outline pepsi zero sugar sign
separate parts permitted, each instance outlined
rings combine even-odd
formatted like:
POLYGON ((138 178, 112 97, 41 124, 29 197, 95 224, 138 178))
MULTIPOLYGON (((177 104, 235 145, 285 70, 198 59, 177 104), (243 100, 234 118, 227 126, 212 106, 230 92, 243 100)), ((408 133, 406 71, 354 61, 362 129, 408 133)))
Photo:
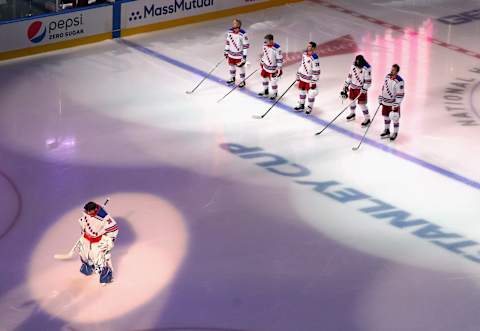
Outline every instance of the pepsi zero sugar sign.
POLYGON ((15 50, 54 43, 78 39, 81 38, 110 32, 112 24, 112 6, 103 6, 91 10, 75 11, 69 13, 40 17, 3 24, 0 24, 0 52, 15 50))
POLYGON ((209 13, 227 9, 251 5, 255 3, 268 2, 268 0, 258 0, 254 1, 248 0, 170 0, 166 1, 144 0, 129 2, 122 4, 122 28, 134 27, 166 21, 209 13))
POLYGON ((47 25, 40 21, 35 21, 28 27, 27 32, 28 39, 33 43, 39 43, 43 41, 46 37, 50 40, 61 39, 66 37, 70 37, 79 35, 84 34, 83 25, 83 15, 81 12, 78 16, 71 18, 55 20, 51 20, 47 25))

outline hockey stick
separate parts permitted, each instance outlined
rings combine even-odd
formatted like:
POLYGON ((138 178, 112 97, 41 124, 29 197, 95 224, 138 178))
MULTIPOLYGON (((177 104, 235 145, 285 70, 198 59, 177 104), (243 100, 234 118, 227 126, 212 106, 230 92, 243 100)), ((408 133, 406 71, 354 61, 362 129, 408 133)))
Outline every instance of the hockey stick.
POLYGON ((210 71, 207 75, 203 77, 203 78, 191 91, 187 91, 184 93, 189 94, 190 94, 194 93, 197 88, 209 77, 218 66, 226 60, 226 58, 224 58, 216 64, 210 71))
MULTIPOLYGON (((316 133, 315 134, 315 135, 319 135, 329 127, 341 114, 345 112, 345 110, 349 107, 354 103, 355 103, 360 96, 362 94, 359 94, 356 98, 343 109, 335 118, 331 121, 320 131, 316 133)), ((342 102, 343 104, 343 101, 342 102)))
MULTIPOLYGON (((79 238, 71 249, 67 254, 56 254, 54 255, 54 259, 61 260, 68 260, 72 258, 80 242, 80 239, 82 238, 79 238)), ((110 198, 107 198, 103 205, 104 206, 106 206, 110 200, 110 198)))
POLYGON ((259 70, 258 68, 255 70, 242 80, 239 84, 234 86, 230 91, 217 101, 217 103, 218 103, 224 99, 230 94, 237 88, 238 88, 240 83, 244 82, 256 72, 259 70))
POLYGON ((358 145, 359 146, 352 147, 352 151, 353 150, 355 151, 359 149, 367 134, 371 125, 372 125, 377 113, 381 106, 381 104, 380 103, 375 112, 371 122, 368 126, 363 136, 358 145))
POLYGON ((66 254, 56 254, 54 255, 54 259, 59 260, 68 260, 72 258, 79 244, 80 240, 79 238, 75 243, 71 250, 66 254))
POLYGON ((274 107, 283 97, 289 90, 297 81, 296 79, 283 93, 272 105, 264 114, 260 116, 256 115, 253 116, 253 118, 258 119, 263 119, 270 111, 270 110, 274 108, 274 107))

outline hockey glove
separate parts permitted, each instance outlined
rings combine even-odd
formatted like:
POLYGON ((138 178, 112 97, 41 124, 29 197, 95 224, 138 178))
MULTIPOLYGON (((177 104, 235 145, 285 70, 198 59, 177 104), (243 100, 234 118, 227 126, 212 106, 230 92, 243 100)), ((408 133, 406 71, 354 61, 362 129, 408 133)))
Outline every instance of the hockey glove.
POLYGON ((347 99, 348 97, 348 88, 346 85, 343 90, 340 93, 340 94, 343 99, 347 99))
POLYGON ((245 66, 246 62, 246 58, 244 57, 237 65, 237 67, 241 67, 245 66))
POLYGON ((383 97, 381 95, 378 97, 378 101, 380 105, 383 105, 383 97))
POLYGON ((275 73, 272 74, 273 77, 281 77, 283 73, 282 69, 277 69, 275 73))

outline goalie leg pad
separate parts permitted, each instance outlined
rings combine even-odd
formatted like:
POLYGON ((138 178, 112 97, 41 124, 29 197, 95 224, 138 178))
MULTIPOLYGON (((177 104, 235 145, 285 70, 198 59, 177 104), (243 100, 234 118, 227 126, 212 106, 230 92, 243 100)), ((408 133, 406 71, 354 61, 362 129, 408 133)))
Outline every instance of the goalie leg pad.
POLYGON ((78 248, 78 252, 82 261, 89 261, 90 249, 90 245, 87 239, 86 239, 82 237, 79 242, 78 248))
POLYGON ((90 258, 92 262, 94 269, 96 273, 100 274, 106 264, 106 254, 110 254, 110 252, 104 250, 101 242, 99 243, 95 243, 91 245, 90 258))

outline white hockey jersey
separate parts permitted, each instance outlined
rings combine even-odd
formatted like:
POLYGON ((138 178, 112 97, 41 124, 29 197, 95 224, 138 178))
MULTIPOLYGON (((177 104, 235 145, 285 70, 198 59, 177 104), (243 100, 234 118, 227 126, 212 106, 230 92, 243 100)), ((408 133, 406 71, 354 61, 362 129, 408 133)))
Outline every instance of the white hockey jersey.
POLYGON ((115 240, 118 234, 119 229, 117 224, 113 218, 102 208, 100 208, 97 213, 97 215, 93 217, 86 214, 79 219, 80 224, 84 238, 85 238, 91 242, 96 242, 100 241, 101 237, 104 235, 108 236, 114 240, 115 240))
POLYGON ((279 44, 275 43, 271 46, 264 44, 263 49, 261 60, 261 66, 266 72, 273 73, 277 71, 277 69, 281 69, 283 64, 283 57, 281 49, 279 44))
POLYGON ((367 63, 363 68, 359 68, 354 65, 352 65, 349 73, 345 82, 345 86, 354 89, 362 89, 366 91, 370 87, 372 83, 371 72, 371 66, 367 63))
POLYGON ((249 46, 249 42, 247 34, 245 30, 241 29, 236 34, 231 27, 227 33, 226 37, 225 52, 230 58, 237 59, 247 58, 247 53, 249 46))
POLYGON ((309 55, 305 51, 302 56, 302 61, 297 73, 300 80, 307 83, 315 83, 318 81, 320 73, 320 65, 318 56, 315 52, 309 55))
POLYGON ((381 94, 382 104, 389 106, 399 107, 404 97, 404 80, 398 75, 392 77, 390 74, 385 77, 384 83, 381 94))

